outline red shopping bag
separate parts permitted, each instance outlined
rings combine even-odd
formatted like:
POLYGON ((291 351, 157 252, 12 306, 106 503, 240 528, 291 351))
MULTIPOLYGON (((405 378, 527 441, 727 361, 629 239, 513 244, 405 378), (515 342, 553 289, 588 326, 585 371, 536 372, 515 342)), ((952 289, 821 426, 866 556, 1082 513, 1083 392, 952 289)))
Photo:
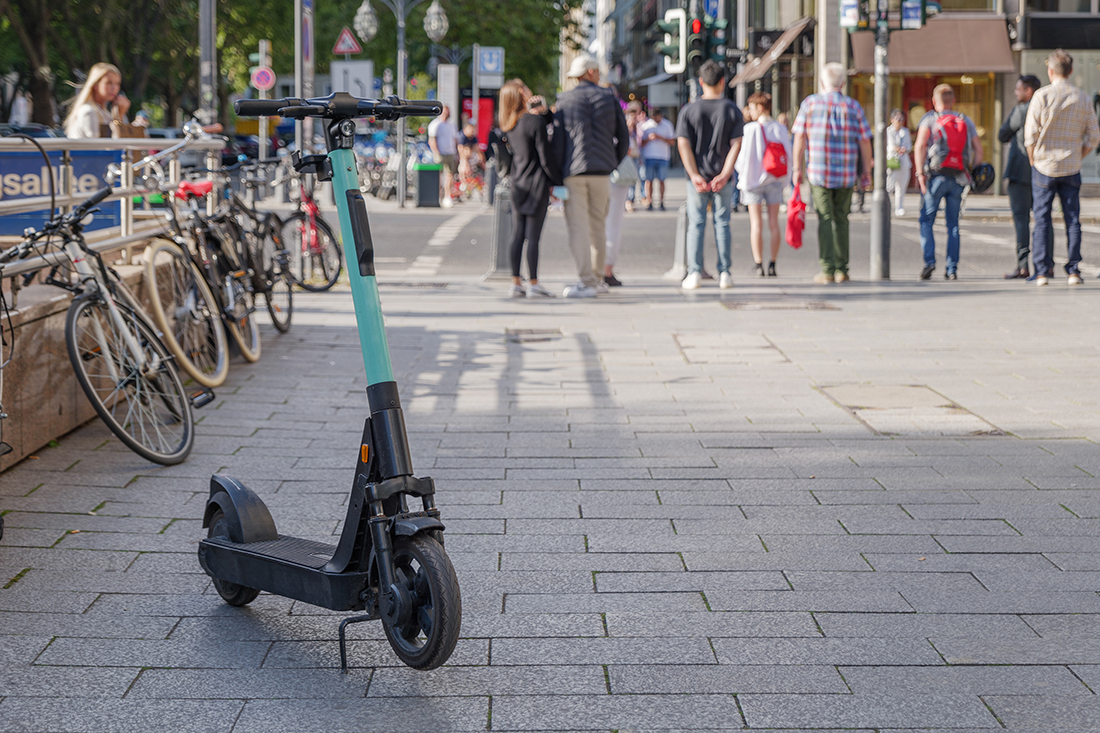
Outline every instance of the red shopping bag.
POLYGON ((788 202, 786 232, 786 241, 792 248, 797 249, 802 246, 802 236, 806 219, 806 206, 801 197, 800 186, 797 181, 794 186, 791 198, 788 202))

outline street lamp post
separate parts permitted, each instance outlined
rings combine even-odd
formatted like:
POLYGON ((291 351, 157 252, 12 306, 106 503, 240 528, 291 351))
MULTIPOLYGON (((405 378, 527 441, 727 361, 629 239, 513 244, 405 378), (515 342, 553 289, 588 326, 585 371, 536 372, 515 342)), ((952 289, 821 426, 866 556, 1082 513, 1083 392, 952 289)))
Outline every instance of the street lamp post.
MULTIPOLYGON (((407 73, 408 57, 406 47, 406 20, 413 9, 425 0, 378 0, 394 13, 397 21, 397 84, 398 96, 404 99, 407 95, 407 73)), ((405 125, 404 120, 399 120, 397 126, 397 149, 399 168, 397 179, 397 198, 399 207, 405 207, 407 189, 405 125)), ((378 31, 378 20, 369 0, 364 0, 356 14, 354 24, 356 32, 365 43, 369 43, 378 31)), ((438 0, 433 0, 426 14, 424 25, 425 32, 434 43, 442 40, 448 28, 448 20, 438 0)))

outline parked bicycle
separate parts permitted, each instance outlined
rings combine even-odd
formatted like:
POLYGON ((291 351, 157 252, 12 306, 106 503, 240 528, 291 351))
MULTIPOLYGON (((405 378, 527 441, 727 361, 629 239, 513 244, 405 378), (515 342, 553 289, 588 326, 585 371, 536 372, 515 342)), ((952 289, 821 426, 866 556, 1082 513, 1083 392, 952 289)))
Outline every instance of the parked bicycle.
POLYGON ((65 337, 69 357, 81 388, 104 423, 126 446, 147 460, 171 466, 184 460, 192 449, 195 431, 191 406, 200 407, 213 399, 213 393, 205 390, 190 396, 185 390, 171 354, 159 337, 149 316, 119 276, 83 238, 84 221, 113 190, 106 185, 67 214, 51 217, 39 231, 27 230, 22 242, 0 253, 0 275, 5 264, 39 254, 48 255, 52 241, 59 238, 62 246, 44 282, 74 293, 65 323, 65 337))
POLYGON ((290 274, 296 284, 309 291, 320 292, 330 289, 338 280, 342 271, 342 249, 338 239, 320 213, 319 208, 313 196, 313 177, 295 171, 294 166, 288 166, 288 172, 285 178, 277 183, 288 181, 295 183, 299 200, 299 210, 284 221, 281 230, 281 240, 287 251, 290 274))

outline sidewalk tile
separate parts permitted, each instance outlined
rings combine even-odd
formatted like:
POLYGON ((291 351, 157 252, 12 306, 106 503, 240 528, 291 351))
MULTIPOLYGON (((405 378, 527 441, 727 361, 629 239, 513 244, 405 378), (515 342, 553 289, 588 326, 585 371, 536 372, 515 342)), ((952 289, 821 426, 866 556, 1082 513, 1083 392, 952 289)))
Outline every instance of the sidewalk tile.
POLYGON ((169 730, 181 733, 230 732, 243 704, 236 701, 219 701, 197 700, 180 701, 124 700, 109 698, 98 700, 76 699, 53 699, 47 704, 36 698, 9 697, 0 702, 0 730, 22 731, 49 730, 77 733, 140 733, 152 730, 169 730))

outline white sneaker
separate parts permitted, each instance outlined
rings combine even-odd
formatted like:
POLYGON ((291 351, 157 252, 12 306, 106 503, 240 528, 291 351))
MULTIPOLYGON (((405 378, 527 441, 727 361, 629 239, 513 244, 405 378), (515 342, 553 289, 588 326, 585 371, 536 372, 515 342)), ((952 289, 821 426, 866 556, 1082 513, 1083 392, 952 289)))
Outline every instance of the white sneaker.
POLYGON ((610 286, 604 281, 600 280, 597 284, 596 288, 599 294, 606 294, 610 293, 610 286))
POLYGON ((454 203, 452 197, 445 197, 441 202, 441 206, 444 208, 449 208, 453 207, 454 203))
POLYGON ((552 298, 555 296, 547 290, 541 285, 541 284, 536 283, 527 285, 526 297, 529 299, 542 298, 552 298))
POLYGON ((523 298, 528 297, 528 292, 523 285, 519 285, 513 284, 510 289, 509 294, 509 298, 523 298))
POLYGON ((905 210, 900 208, 895 211, 896 216, 900 217, 905 216, 905 210))
POLYGON ((692 290, 697 289, 700 287, 702 279, 701 273, 697 272, 690 272, 681 283, 681 288, 687 290, 692 290))
POLYGON ((720 273, 719 285, 720 289, 729 289, 733 287, 733 281, 731 276, 729 272, 720 273))
POLYGON ((587 286, 579 282, 574 285, 566 287, 563 292, 563 298, 593 298, 597 296, 597 289, 594 287, 587 286))
POLYGON ((1036 286, 1048 286, 1048 280, 1047 276, 1037 276, 1035 280, 1036 286))
POLYGON ((1068 278, 1067 284, 1071 286, 1080 285, 1083 283, 1082 278, 1076 273, 1071 273, 1068 278))

